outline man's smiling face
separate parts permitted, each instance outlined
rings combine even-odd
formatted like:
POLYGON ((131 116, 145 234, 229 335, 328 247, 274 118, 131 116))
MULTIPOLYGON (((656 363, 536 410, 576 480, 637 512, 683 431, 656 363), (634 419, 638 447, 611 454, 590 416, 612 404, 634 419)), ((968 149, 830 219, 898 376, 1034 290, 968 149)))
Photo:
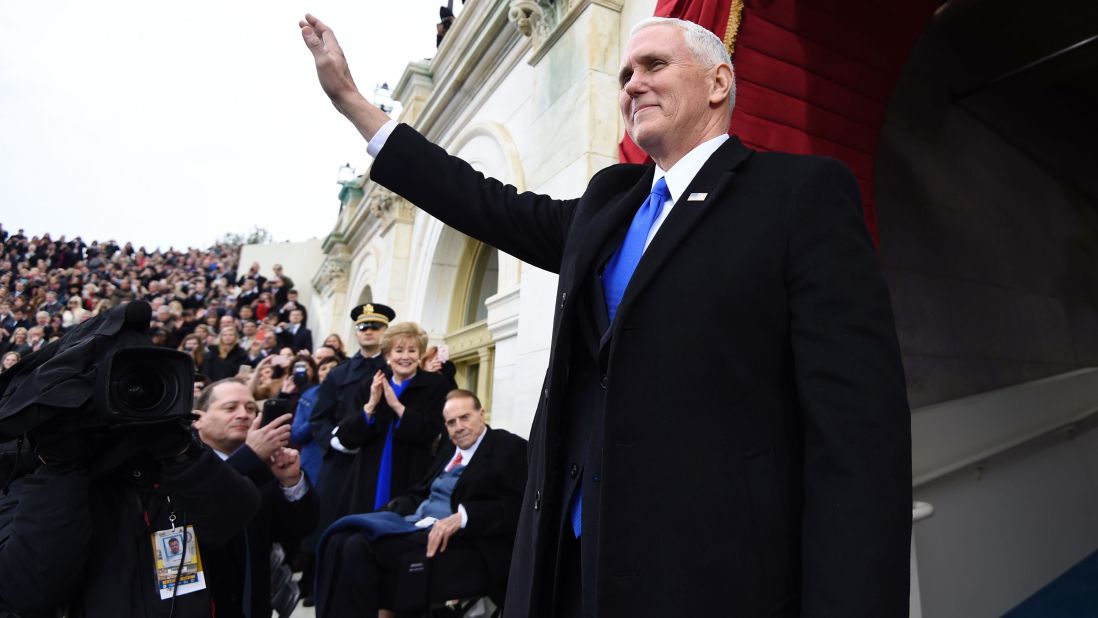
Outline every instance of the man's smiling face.
POLYGON ((628 42, 619 75, 619 104, 626 129, 634 142, 657 160, 670 153, 684 154, 699 142, 712 113, 710 105, 710 69, 701 66, 687 45, 683 31, 674 25, 653 25, 637 31, 628 42))

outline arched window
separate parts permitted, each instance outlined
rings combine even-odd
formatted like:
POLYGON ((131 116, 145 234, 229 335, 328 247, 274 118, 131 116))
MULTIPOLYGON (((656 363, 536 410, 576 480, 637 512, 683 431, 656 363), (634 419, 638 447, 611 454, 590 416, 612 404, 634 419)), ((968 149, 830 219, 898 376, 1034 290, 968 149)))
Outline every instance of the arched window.
POLYGON ((457 368, 456 378, 459 386, 476 392, 484 405, 490 407, 494 345, 487 327, 487 299, 496 294, 498 288, 499 268, 498 250, 469 238, 458 268, 450 319, 451 330, 445 338, 450 351, 450 359, 457 368))
POLYGON ((468 293, 465 303, 465 317, 463 326, 486 320, 487 314, 486 300, 497 292, 498 284, 498 251, 491 247, 481 244, 477 250, 468 288, 468 293))

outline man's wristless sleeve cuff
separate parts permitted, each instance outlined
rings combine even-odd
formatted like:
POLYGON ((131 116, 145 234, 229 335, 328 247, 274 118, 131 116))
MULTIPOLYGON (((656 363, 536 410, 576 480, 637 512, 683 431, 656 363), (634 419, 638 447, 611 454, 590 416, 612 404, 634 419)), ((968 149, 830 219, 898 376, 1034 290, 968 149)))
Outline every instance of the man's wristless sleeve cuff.
POLYGON ((376 158, 384 146, 388 138, 399 123, 394 119, 391 119, 380 127, 373 137, 368 143, 367 152, 370 156, 376 158))

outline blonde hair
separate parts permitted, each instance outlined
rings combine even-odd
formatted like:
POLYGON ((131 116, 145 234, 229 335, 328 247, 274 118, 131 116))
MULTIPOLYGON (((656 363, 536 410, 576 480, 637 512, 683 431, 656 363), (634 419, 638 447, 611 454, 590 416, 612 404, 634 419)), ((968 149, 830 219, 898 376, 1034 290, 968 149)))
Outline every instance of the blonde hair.
POLYGON ((395 346, 398 341, 404 341, 411 340, 415 342, 421 355, 426 352, 427 339, 427 334, 417 323, 408 321, 409 322, 402 322, 389 326, 387 330, 383 333, 380 342, 380 349, 382 356, 387 356, 391 349, 395 346))

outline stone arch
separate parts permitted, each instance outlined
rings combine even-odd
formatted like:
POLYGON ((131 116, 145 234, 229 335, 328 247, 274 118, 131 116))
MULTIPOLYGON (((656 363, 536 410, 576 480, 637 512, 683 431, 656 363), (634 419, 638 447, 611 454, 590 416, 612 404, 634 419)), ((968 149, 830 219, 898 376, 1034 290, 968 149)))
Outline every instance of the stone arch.
MULTIPOLYGON (((458 282, 458 269, 471 241, 468 237, 424 213, 420 213, 423 227, 422 236, 423 258, 426 274, 415 287, 413 307, 418 307, 423 327, 433 336, 441 336, 450 329, 450 316, 454 308, 455 286, 458 282)), ((447 149, 468 162, 480 172, 516 187, 520 191, 525 190, 525 176, 517 147, 506 128, 495 121, 473 124, 460 134, 447 149)))

